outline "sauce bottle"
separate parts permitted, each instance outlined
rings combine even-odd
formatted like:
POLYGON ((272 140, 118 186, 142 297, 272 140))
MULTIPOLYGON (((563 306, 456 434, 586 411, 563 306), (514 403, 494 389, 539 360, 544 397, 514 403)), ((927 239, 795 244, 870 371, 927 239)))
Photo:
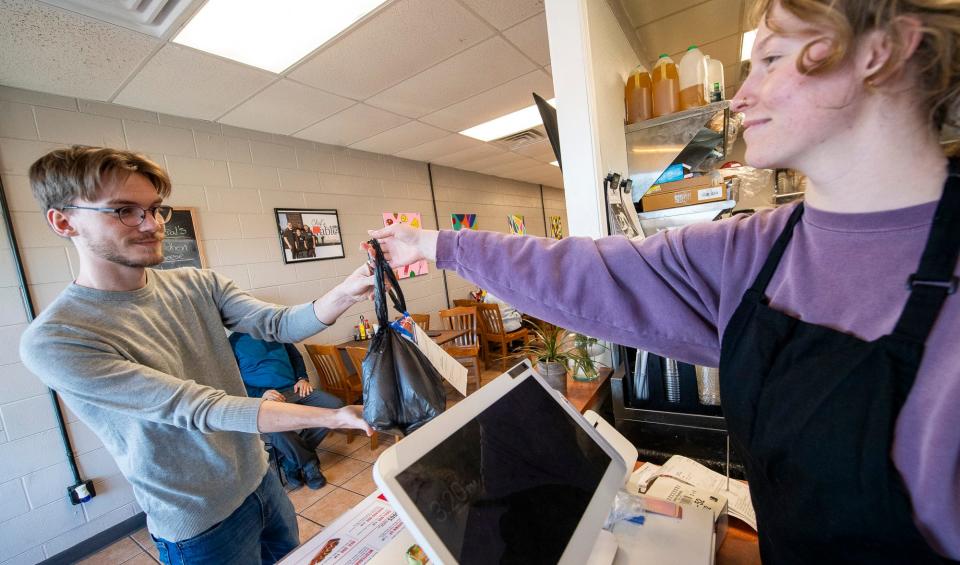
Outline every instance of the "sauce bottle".
POLYGON ((677 66, 667 54, 661 54, 652 72, 652 111, 654 118, 678 111, 680 106, 679 93, 679 77, 677 66))
POLYGON ((652 82, 651 75, 642 63, 633 70, 627 79, 625 87, 626 124, 631 124, 652 118, 652 82))

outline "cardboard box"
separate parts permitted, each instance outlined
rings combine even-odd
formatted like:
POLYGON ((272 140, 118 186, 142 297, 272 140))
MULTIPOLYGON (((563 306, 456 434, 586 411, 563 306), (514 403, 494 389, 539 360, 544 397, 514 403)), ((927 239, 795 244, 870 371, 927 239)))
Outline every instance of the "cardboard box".
POLYGON ((717 185, 720 177, 710 174, 659 184, 655 184, 648 190, 646 194, 651 194, 687 189, 693 189, 704 188, 717 185))
MULTIPOLYGON (((677 183, 668 183, 660 186, 660 191, 645 194, 641 200, 643 211, 648 212, 724 200, 728 199, 728 190, 726 184, 713 185, 713 181, 710 177, 706 177, 706 182, 698 186, 669 190, 665 190, 668 186, 677 183)), ((694 179, 686 179, 676 182, 685 182, 699 179, 704 177, 698 177, 694 179)))

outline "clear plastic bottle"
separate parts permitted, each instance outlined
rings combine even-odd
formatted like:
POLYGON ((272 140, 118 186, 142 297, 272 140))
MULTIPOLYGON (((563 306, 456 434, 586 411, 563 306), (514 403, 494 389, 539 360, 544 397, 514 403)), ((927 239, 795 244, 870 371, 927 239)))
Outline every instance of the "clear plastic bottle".
POLYGON ((680 107, 680 101, 679 97, 680 91, 678 70, 676 65, 667 54, 661 54, 652 72, 652 111, 654 118, 678 111, 680 107))
POLYGON ((642 63, 633 70, 627 79, 625 87, 626 124, 631 124, 652 118, 652 80, 649 72, 642 63))
POLYGON ((724 70, 722 62, 716 59, 708 58, 707 65, 707 98, 708 102, 717 102, 723 100, 725 91, 724 70))
POLYGON ((680 110, 684 110, 699 107, 707 104, 704 96, 706 77, 706 67, 705 56, 695 45, 691 45, 679 64, 680 102, 680 110))

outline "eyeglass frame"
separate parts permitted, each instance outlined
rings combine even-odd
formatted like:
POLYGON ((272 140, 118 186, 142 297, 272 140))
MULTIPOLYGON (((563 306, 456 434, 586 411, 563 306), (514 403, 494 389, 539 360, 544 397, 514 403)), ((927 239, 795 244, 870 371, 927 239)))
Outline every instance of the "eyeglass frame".
POLYGON ((164 224, 172 218, 172 214, 174 210, 172 206, 160 204, 146 208, 134 205, 128 205, 115 208, 103 207, 91 207, 71 205, 64 206, 60 208, 61 211, 70 209, 89 210, 105 213, 114 213, 121 224, 128 227, 138 227, 145 221, 147 212, 150 212, 155 221, 159 223, 164 224), (121 215, 121 211, 130 208, 140 210, 141 214, 140 222, 132 226, 123 222, 121 215), (156 213, 162 208, 169 209, 169 216, 167 219, 159 218, 156 213))

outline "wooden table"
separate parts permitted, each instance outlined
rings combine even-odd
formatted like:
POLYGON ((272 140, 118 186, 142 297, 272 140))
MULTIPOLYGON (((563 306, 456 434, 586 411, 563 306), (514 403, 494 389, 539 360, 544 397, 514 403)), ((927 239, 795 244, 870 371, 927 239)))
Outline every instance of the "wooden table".
MULTIPOLYGON (((426 332, 436 344, 442 345, 450 342, 466 334, 470 330, 431 330, 426 332)), ((336 345, 339 350, 344 350, 348 347, 358 347, 367 348, 371 340, 353 340, 336 345)))
POLYGON ((566 383, 567 390, 565 396, 578 411, 582 413, 601 403, 610 391, 609 378, 612 373, 612 369, 605 367, 598 368, 599 377, 591 381, 578 381, 568 374, 566 383))

